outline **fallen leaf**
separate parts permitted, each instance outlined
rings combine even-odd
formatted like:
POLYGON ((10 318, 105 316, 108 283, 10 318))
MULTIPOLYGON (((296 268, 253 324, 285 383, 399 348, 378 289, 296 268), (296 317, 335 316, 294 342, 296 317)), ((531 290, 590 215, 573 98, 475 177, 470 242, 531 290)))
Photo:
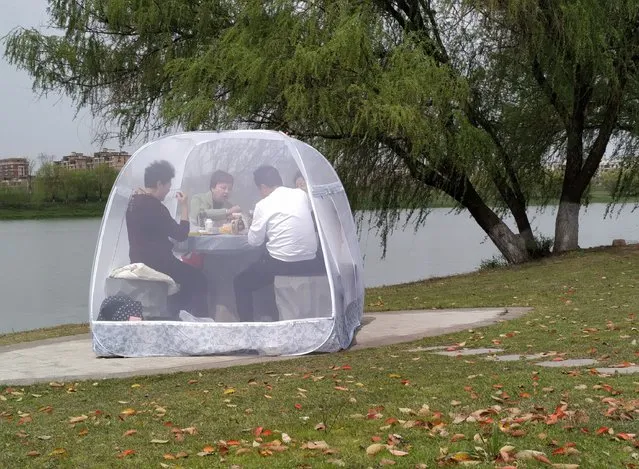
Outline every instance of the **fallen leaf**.
POLYGON ((150 442, 150 443, 155 444, 165 444, 169 442, 169 440, 153 439, 150 442))
POLYGON ((324 423, 321 422, 316 425, 315 426, 315 430, 322 431, 326 430, 326 427, 324 423))
POLYGON ((388 465, 395 465, 396 463, 395 461, 388 459, 382 459, 379 461, 379 465, 381 466, 388 465))
POLYGON ((22 425, 33 422, 32 421, 32 417, 31 416, 27 414, 20 418, 18 422, 17 421, 17 425, 22 425))
POLYGON ((226 388, 223 393, 225 395, 227 395, 232 394, 236 392, 234 388, 226 388))
POLYGON ((67 452, 65 448, 56 448, 48 455, 53 456, 63 456, 67 454, 67 452))
POLYGON ((127 449, 117 454, 117 456, 119 459, 123 459, 124 458, 135 454, 135 450, 129 449, 127 449))
POLYGON ((41 453, 37 451, 33 450, 27 453, 27 456, 32 457, 36 457, 41 455, 41 453))
POLYGON ((137 430, 133 429, 131 429, 124 432, 123 436, 131 436, 137 434, 137 430))
POLYGON ((312 441, 304 443, 301 448, 304 449, 312 449, 310 450, 319 449, 323 450, 329 448, 329 446, 325 441, 321 440, 319 441, 312 441))
POLYGON ((127 408, 120 412, 120 415, 127 416, 131 416, 136 414, 137 413, 135 409, 129 408, 127 408))
POLYGON ((84 415, 80 415, 82 416, 72 417, 69 418, 69 423, 72 424, 74 424, 82 422, 88 419, 88 416, 84 415))
POLYGON ((400 456, 405 456, 409 454, 408 452, 389 448, 388 450, 392 455, 402 457, 400 456))
POLYGON ((387 448, 385 444, 377 443, 373 443, 366 448, 366 454, 370 456, 377 454, 383 450, 387 448))
POLYGON ((41 440, 46 440, 44 441, 51 439, 52 437, 48 435, 40 435, 42 436, 37 436, 37 438, 41 440))
POLYGON ((545 454, 543 452, 532 450, 524 450, 517 452, 514 457, 519 460, 533 460, 537 459, 537 457, 541 456, 545 457, 545 454))

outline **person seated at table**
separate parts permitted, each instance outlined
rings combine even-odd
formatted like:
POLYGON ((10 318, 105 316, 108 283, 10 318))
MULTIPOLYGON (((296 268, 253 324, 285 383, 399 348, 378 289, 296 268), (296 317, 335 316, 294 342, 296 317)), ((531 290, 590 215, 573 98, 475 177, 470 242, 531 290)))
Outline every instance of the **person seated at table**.
POLYGON ((318 239, 314 225, 309 198, 305 192, 283 186, 282 179, 277 169, 271 166, 260 166, 254 173, 254 180, 262 198, 255 206, 253 220, 248 232, 248 243, 253 246, 266 245, 266 251, 261 259, 239 274, 234 281, 237 311, 242 321, 253 321, 253 292, 267 286, 273 287, 275 275, 303 276, 318 275, 316 258, 318 249, 318 239))
POLYGON ((207 279, 201 271, 177 259, 172 252, 173 244, 171 240, 182 241, 187 239, 189 231, 189 212, 188 197, 180 191, 175 192, 180 208, 180 223, 176 222, 167 208, 162 202, 170 191, 172 180, 175 174, 173 166, 165 160, 152 162, 144 171, 144 188, 137 191, 132 197, 127 208, 126 221, 129 243, 129 255, 131 263, 143 263, 149 267, 170 276, 180 287, 179 292, 169 297, 170 312, 177 318, 181 309, 198 316, 208 316, 207 291, 207 279))
POLYGON ((192 197, 191 204, 192 223, 198 226, 204 226, 204 222, 208 217, 214 221, 223 221, 231 218, 233 213, 240 213, 241 209, 239 206, 230 204, 229 197, 233 188, 234 180, 233 176, 225 171, 217 170, 212 175, 210 181, 210 190, 205 193, 197 194, 192 197))

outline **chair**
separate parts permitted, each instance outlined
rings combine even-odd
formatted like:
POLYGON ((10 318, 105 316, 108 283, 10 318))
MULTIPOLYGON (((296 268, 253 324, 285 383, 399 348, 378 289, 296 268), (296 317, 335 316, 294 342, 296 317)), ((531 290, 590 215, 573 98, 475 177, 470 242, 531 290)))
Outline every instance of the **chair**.
POLYGON ((144 319, 168 319, 172 318, 167 306, 168 292, 168 284, 164 282, 150 280, 117 278, 107 277, 105 284, 105 293, 107 297, 112 296, 126 296, 141 303, 143 316, 144 319))
POLYGON ((327 317, 331 315, 332 308, 330 287, 328 279, 324 274, 320 276, 275 276, 274 282, 275 298, 280 320, 289 320, 310 318, 327 317))

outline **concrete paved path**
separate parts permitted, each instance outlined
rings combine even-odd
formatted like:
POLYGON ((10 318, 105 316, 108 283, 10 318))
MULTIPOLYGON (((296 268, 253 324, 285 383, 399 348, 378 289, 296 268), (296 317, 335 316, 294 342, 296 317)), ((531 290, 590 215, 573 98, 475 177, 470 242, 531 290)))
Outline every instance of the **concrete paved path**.
MULTIPOLYGON (((73 336, 0 347, 0 384, 29 384, 39 382, 87 380, 156 374, 225 367, 293 358, 289 357, 265 357, 241 355, 196 357, 101 358, 96 358, 91 349, 90 335, 73 336)), ((365 314, 360 328, 350 350, 386 345, 417 340, 424 337, 438 335, 491 324, 519 316, 530 310, 525 308, 506 309, 502 308, 481 309, 407 311, 365 314)))

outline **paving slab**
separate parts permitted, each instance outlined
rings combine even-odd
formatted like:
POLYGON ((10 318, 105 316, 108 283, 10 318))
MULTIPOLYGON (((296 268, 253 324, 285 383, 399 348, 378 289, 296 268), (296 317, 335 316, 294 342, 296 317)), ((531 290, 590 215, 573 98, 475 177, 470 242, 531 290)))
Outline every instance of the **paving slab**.
MULTIPOLYGON (((92 352, 90 335, 84 335, 45 340, 0 347, 0 384, 29 384, 38 382, 86 380, 157 374, 206 369, 290 359, 295 357, 266 357, 254 355, 238 355, 195 357, 98 358, 92 352)), ((521 316, 531 308, 483 308, 473 309, 407 311, 365 314, 350 350, 407 342, 426 337, 460 331, 472 327, 480 327, 521 316)))
POLYGON ((488 356, 484 358, 485 360, 503 362, 509 362, 523 360, 521 359, 528 360, 534 360, 538 359, 543 358, 544 354, 525 355, 519 354, 510 354, 506 355, 496 355, 488 356))
POLYGON ((592 365, 596 364, 598 360, 590 359, 568 359, 560 361, 548 361, 535 363, 535 365, 546 367, 578 367, 592 365))
POLYGON ((420 346, 413 348, 405 350, 405 352, 429 352, 443 350, 447 349, 453 346, 454 345, 450 345, 446 346, 438 346, 422 347, 420 346))
POLYGON ((493 354, 503 352, 503 349, 495 348, 480 348, 472 349, 462 348, 457 350, 451 351, 443 351, 433 352, 434 354, 454 357, 459 356, 467 356, 480 355, 493 354))
POLYGON ((627 367, 610 367, 596 368, 596 371, 602 374, 610 374, 610 375, 618 373, 619 374, 632 374, 639 373, 639 366, 631 366, 627 367))

